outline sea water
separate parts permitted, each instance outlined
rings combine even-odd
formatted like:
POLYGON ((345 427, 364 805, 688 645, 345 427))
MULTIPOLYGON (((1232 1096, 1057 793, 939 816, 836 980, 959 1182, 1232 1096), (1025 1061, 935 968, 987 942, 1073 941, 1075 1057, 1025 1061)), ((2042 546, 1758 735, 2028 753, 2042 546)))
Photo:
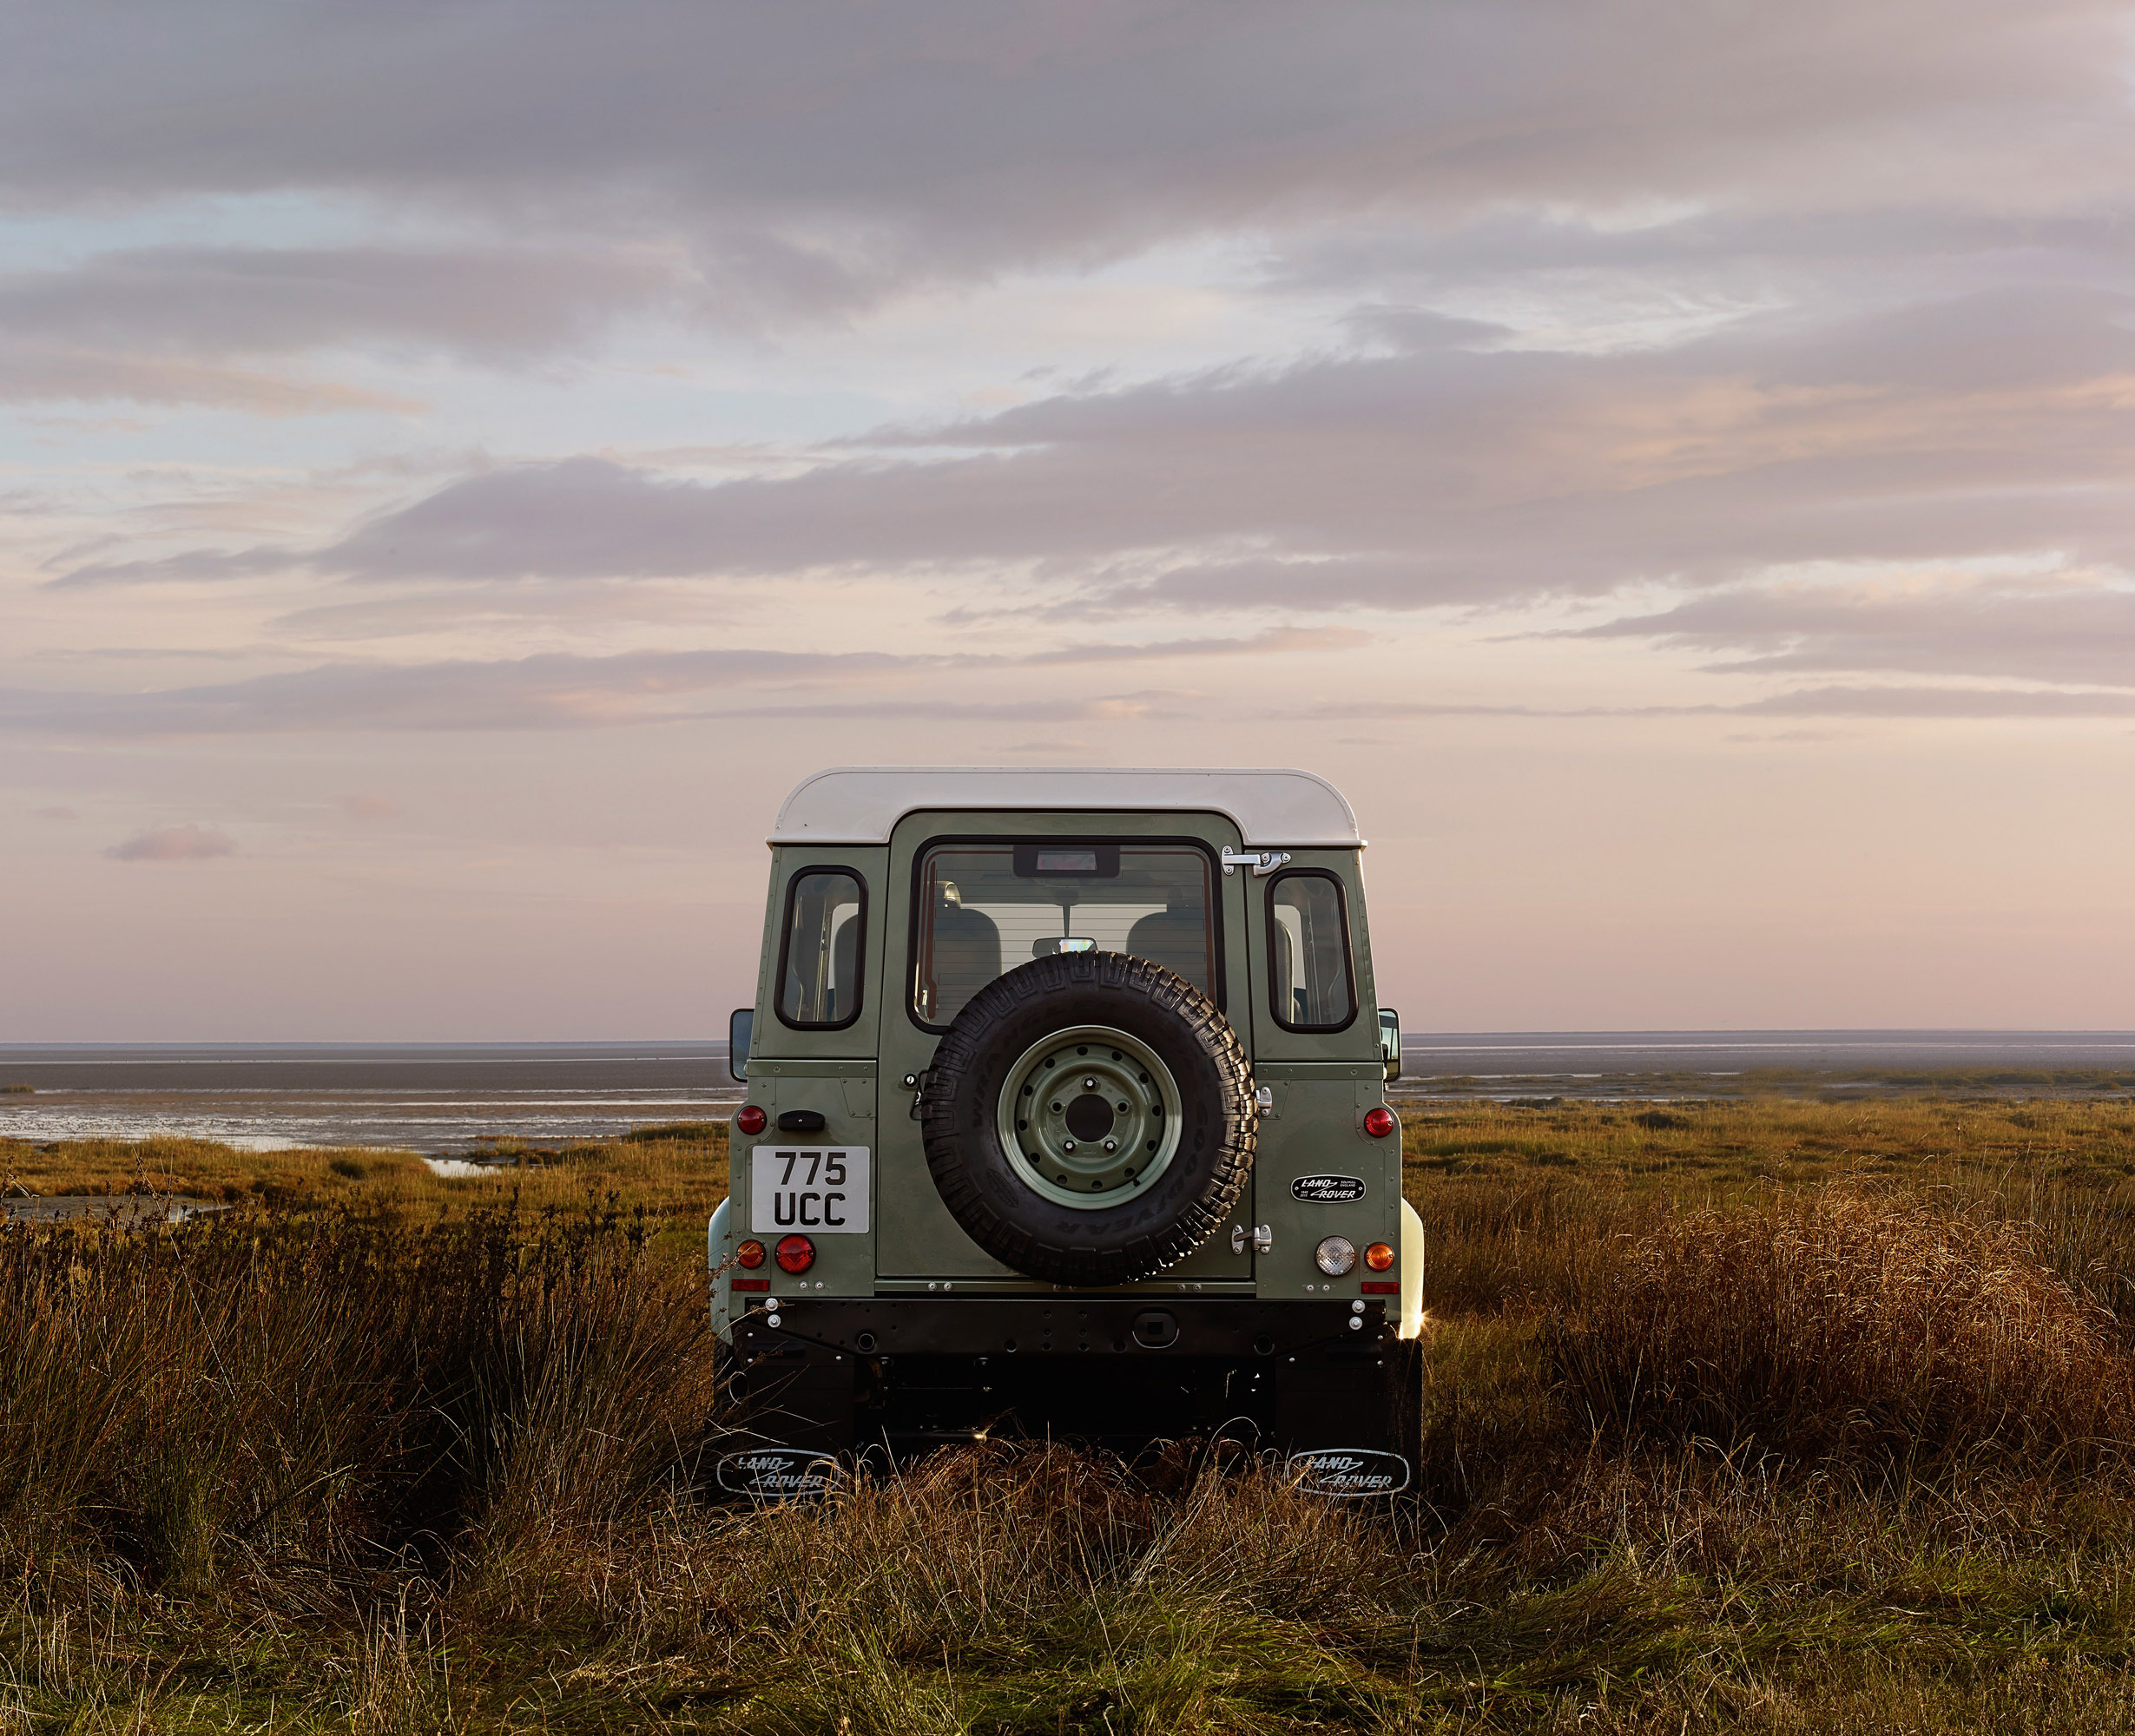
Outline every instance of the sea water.
POLYGON ((652 1124, 723 1118, 740 1100, 740 1087, 728 1075, 724 1041, 620 1043, 449 1044, 0 1045, 0 1084, 29 1083, 35 1095, 0 1095, 0 1135, 37 1141, 184 1135, 260 1151, 306 1147, 371 1147, 430 1153, 467 1152, 504 1141, 545 1147, 652 1124))
MULTIPOLYGON (((528 1044, 0 1045, 0 1084, 30 1083, 35 1095, 0 1095, 0 1134, 36 1141, 180 1134, 254 1148, 371 1147, 465 1155, 504 1141, 542 1147, 665 1122, 722 1119, 742 1100, 721 1040, 528 1044)), ((2120 1070, 2135 1078, 2135 1033, 2007 1031, 1722 1031, 1417 1033, 1406 1038, 1399 1095, 1458 1076, 1468 1095, 1605 1097, 1652 1093, 1659 1078, 1670 1096, 1725 1089, 1743 1074, 1773 1069, 1800 1070, 1837 1086, 1891 1072, 1949 1069, 2120 1070)))

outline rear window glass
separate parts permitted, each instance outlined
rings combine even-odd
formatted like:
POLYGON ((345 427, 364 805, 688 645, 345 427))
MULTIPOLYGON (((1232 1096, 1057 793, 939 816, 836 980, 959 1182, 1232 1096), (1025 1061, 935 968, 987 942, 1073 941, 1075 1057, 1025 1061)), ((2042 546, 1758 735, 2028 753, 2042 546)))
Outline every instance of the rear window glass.
POLYGON ((1281 876, 1270 884, 1268 894, 1268 939, 1272 1010, 1278 1023, 1289 1029, 1328 1031, 1345 1028, 1354 1017, 1355 1006, 1342 888, 1334 876, 1306 870, 1281 876))
POLYGON ((1011 969, 1059 951, 1096 950, 1137 955, 1169 968, 1219 1000, 1216 966, 1218 952, 1209 856, 1191 845, 1084 842, 1051 840, 950 843, 926 850, 919 866, 912 1012, 924 1026, 946 1027, 977 991, 1011 969))
POLYGON ((838 1028, 851 1024, 859 1013, 864 924, 864 899, 860 878, 846 869, 810 869, 796 874, 790 884, 781 958, 778 1014, 787 1025, 807 1028, 838 1028))

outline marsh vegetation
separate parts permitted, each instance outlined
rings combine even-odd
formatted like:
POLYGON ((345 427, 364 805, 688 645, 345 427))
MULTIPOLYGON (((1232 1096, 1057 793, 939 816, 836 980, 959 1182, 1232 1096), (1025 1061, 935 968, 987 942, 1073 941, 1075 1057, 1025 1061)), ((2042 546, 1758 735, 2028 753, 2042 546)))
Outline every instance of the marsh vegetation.
POLYGON ((1042 1444, 992 1443, 802 1508, 722 1507, 703 1477, 710 1368, 700 1267, 703 1211, 724 1185, 722 1134, 693 1128, 550 1152, 465 1181, 385 1154, 243 1154, 200 1146, 6 1147, 0 1161, 40 1193, 159 1189, 230 1200, 229 1213, 155 1233, 91 1220, 0 1233, 0 1728, 937 1732, 2123 1730, 2135 1709, 2135 1106, 2113 1099, 1515 1106, 1453 1103, 1407 1112, 1407 1192, 1427 1220, 1431 1311, 1420 1500, 1395 1512, 1348 1510, 1296 1496, 1238 1450, 1183 1445, 1137 1466, 1042 1444))

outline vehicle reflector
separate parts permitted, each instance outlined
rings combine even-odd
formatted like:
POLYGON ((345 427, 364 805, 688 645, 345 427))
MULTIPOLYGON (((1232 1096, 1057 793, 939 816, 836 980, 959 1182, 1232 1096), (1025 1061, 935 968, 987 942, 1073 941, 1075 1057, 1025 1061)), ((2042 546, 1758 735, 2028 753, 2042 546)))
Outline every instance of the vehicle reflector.
POLYGON ((761 1266, 766 1257, 766 1250, 761 1241, 748 1240, 741 1242, 735 1250, 736 1262, 746 1268, 753 1270, 761 1266))
POLYGON ((1315 1262, 1321 1271, 1330 1276, 1342 1276, 1353 1270, 1356 1263, 1356 1249, 1349 1239, 1334 1234, 1324 1239, 1318 1244, 1315 1255, 1315 1262))
POLYGON ((737 1129, 744 1134, 754 1135, 762 1133, 768 1123, 767 1113, 761 1108, 751 1103, 742 1107, 735 1115, 735 1121, 737 1129))
POLYGON ((1374 1272, 1383 1272, 1392 1269, 1395 1260, 1395 1254, 1392 1246, 1381 1242, 1370 1245, 1365 1251, 1364 1258, 1366 1266, 1374 1272))
POLYGON ((775 1256, 778 1266, 786 1272, 797 1274, 807 1271, 813 1264, 815 1255, 814 1245, 807 1236, 794 1234, 782 1238, 777 1245, 775 1256))
POLYGON ((1388 1108, 1382 1105, 1373 1108, 1365 1115, 1363 1124, 1366 1131, 1373 1137, 1383 1138, 1392 1134, 1396 1127, 1395 1118, 1388 1108))
POLYGON ((1368 1294, 1397 1295, 1400 1287, 1397 1281, 1382 1281, 1365 1280, 1359 1285, 1362 1293, 1368 1294))
POLYGON ((736 1292, 768 1292, 770 1281, 767 1279, 744 1279, 737 1278, 730 1280, 730 1288, 736 1292))

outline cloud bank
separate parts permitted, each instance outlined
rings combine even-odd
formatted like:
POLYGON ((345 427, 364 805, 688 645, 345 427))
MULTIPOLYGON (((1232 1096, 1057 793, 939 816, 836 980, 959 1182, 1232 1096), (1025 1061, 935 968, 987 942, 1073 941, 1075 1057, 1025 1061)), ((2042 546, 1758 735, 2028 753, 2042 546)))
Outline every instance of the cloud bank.
POLYGON ((303 574, 345 586, 768 580, 804 588, 829 575, 903 575, 961 595, 952 621, 1018 609, 1064 619, 1264 608, 1314 612, 1506 609, 1660 588, 1701 594, 1659 615, 1633 610, 1585 633, 1725 654, 1705 667, 1737 674, 1870 669, 2099 684, 2125 680, 2135 588, 2112 576, 2135 569, 2135 300, 2095 290, 1983 291, 1891 313, 1754 322, 1676 345, 1602 356, 1437 342, 1407 352, 1324 358, 1270 371, 1226 370, 1109 391, 1060 394, 956 424, 874 430, 864 457, 830 452, 798 474, 713 483, 594 456, 501 466, 456 480, 312 548, 266 547, 76 564, 47 581, 60 589, 303 574), (1965 579, 1980 562, 2028 568, 2019 579, 1965 579))
POLYGON ((142 832, 104 852, 107 858, 125 862, 169 862, 202 860, 234 854, 235 843, 220 832, 196 824, 142 832))

